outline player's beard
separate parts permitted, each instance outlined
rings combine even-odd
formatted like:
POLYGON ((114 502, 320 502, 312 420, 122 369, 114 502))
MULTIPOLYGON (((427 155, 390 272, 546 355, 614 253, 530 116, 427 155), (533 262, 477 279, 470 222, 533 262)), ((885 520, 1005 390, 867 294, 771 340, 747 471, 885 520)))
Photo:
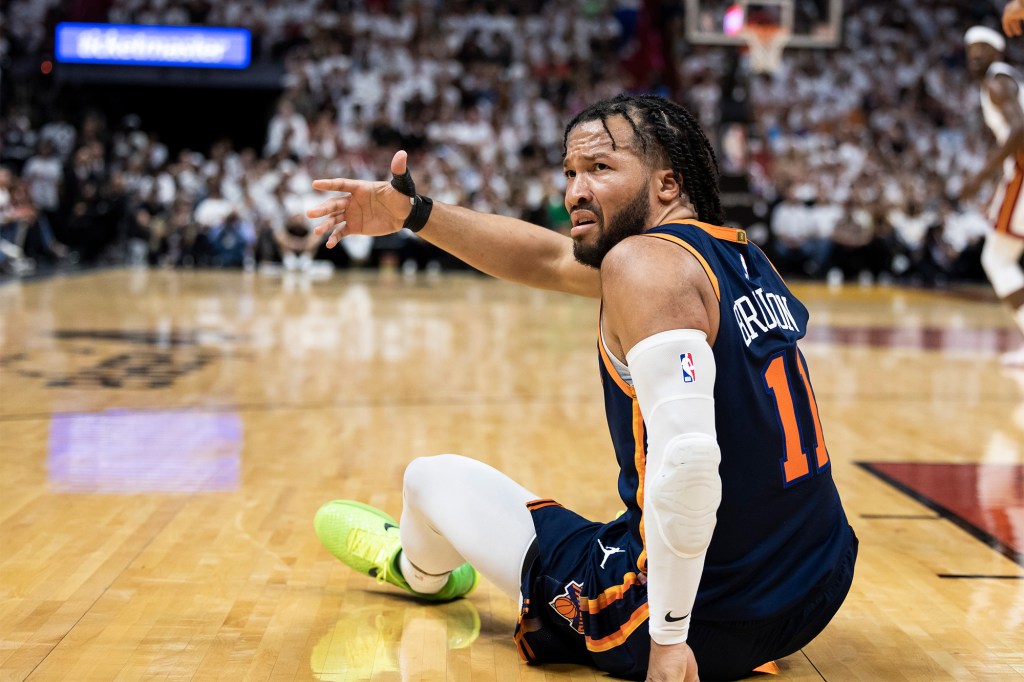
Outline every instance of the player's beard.
MULTIPOLYGON (((636 195, 617 213, 604 223, 594 244, 585 244, 579 240, 574 240, 573 249, 576 260, 582 264, 595 268, 599 268, 605 256, 614 246, 627 237, 642 233, 647 227, 646 223, 650 214, 650 207, 647 186, 645 182, 636 195)), ((595 206, 583 205, 578 208, 584 208, 594 213, 601 220, 604 214, 595 206)))

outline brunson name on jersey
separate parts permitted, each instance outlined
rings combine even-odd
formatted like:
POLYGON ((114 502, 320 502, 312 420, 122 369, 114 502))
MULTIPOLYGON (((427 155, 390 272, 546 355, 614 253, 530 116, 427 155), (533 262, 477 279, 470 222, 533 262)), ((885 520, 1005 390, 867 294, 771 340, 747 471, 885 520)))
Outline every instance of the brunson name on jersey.
POLYGON ((776 328, 801 331, 789 309, 786 297, 771 293, 766 293, 759 287, 751 296, 744 295, 734 301, 733 311, 744 342, 748 346, 763 333, 776 328))

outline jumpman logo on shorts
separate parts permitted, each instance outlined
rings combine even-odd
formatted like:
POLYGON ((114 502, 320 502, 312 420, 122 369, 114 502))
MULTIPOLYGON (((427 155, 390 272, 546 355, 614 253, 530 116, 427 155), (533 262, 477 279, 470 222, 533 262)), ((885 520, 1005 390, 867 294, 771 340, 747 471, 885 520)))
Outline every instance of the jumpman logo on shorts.
POLYGON ((605 568, 605 563, 610 556, 615 553, 622 553, 625 551, 623 549, 616 547, 605 547, 599 538, 598 540, 598 544, 600 548, 604 553, 604 557, 600 565, 601 569, 605 568))

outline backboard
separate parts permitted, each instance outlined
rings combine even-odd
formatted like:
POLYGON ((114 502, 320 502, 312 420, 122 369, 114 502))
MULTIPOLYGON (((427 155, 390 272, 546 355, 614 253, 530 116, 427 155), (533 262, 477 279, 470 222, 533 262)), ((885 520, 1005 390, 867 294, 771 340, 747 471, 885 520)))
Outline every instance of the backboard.
POLYGON ((687 40, 693 44, 730 45, 743 45, 747 42, 741 34, 743 26, 753 24, 781 27, 790 34, 785 47, 810 48, 833 48, 838 46, 841 38, 842 18, 842 1, 836 0, 686 0, 686 24, 687 40))

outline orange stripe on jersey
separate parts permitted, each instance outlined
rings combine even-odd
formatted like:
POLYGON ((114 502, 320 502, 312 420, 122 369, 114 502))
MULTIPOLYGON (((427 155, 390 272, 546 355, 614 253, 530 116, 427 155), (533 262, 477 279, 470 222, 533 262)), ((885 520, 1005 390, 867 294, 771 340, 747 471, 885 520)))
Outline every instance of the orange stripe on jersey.
POLYGON ((713 237, 717 239, 743 244, 747 243, 747 236, 745 230, 741 229, 718 226, 694 220, 684 220, 682 221, 675 221, 666 224, 686 224, 693 225, 703 230, 713 237))
POLYGON ((603 652, 611 649, 624 643, 629 636, 649 617, 649 608, 646 602, 638 607, 631 616, 629 620, 616 631, 610 635, 596 640, 586 637, 586 645, 588 649, 593 652, 603 652))
POLYGON ((643 514, 646 464, 645 433, 645 427, 638 400, 634 396, 632 405, 633 413, 633 435, 635 444, 634 465, 638 475, 638 484, 636 496, 636 502, 641 511, 641 515, 639 523, 639 528, 643 549, 637 559, 637 566, 640 571, 646 573, 646 551, 645 530, 643 514))
MULTIPOLYGON (((528 611, 530 602, 529 598, 524 598, 522 607, 517 620, 517 627, 513 637, 520 657, 526 662, 531 662, 536 660, 536 656, 531 648, 525 638, 526 632, 536 630, 536 626, 531 627, 531 623, 525 620, 524 617, 528 611)), ((537 619, 531 619, 535 623, 537 619)))
POLYGON ((1024 185, 1024 164, 1022 164, 1022 156, 1018 155, 1016 159, 1015 172, 1013 177, 1007 185, 995 227, 995 231, 1007 234, 1011 232, 1010 224, 1020 196, 1022 185, 1024 185))
POLYGON ((539 499, 525 503, 528 510, 532 511, 551 506, 563 506, 554 500, 550 499, 539 499))
POLYGON ((617 386, 627 395, 632 398, 635 398, 635 389, 624 381, 613 364, 602 340, 599 335, 598 341, 599 353, 606 370, 617 386))
POLYGON ((658 233, 652 234, 646 232, 643 236, 658 238, 677 244, 691 253, 699 262, 705 271, 712 285, 717 299, 721 299, 719 283, 717 278, 710 266, 701 254, 693 246, 681 239, 673 235, 662 234, 658 233))
POLYGON ((520 632, 515 635, 515 642, 517 646, 517 650, 522 660, 528 663, 536 660, 536 656, 529 645, 525 638, 525 633, 520 632))
POLYGON ((636 573, 630 572, 624 575, 622 584, 609 588, 594 598, 583 598, 581 601, 581 610, 592 615, 598 613, 607 606, 622 598, 625 592, 632 586, 640 583, 640 579, 636 573))

